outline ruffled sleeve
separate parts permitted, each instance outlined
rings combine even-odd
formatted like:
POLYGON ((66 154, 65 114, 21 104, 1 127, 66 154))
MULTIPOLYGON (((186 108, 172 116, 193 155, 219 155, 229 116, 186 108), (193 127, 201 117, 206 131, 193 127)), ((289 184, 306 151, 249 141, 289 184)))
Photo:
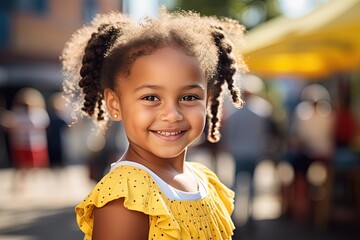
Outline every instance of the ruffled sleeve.
POLYGON ((109 173, 96 185, 92 191, 81 203, 76 206, 75 210, 77 217, 77 222, 80 228, 85 234, 85 240, 90 240, 92 235, 94 219, 94 207, 100 208, 109 202, 120 198, 124 198, 124 207, 130 210, 138 211, 150 216, 150 220, 158 229, 155 231, 164 236, 168 236, 168 239, 174 239, 178 238, 180 229, 179 225, 174 223, 174 219, 167 206, 158 187, 149 174, 144 170, 131 166, 124 166, 126 165, 118 167, 109 173))
POLYGON ((235 193, 221 182, 215 173, 208 168, 202 164, 197 162, 191 162, 190 164, 199 172, 203 173, 207 179, 209 190, 213 192, 218 198, 218 200, 222 202, 225 207, 227 212, 231 215, 234 209, 234 203, 235 193))

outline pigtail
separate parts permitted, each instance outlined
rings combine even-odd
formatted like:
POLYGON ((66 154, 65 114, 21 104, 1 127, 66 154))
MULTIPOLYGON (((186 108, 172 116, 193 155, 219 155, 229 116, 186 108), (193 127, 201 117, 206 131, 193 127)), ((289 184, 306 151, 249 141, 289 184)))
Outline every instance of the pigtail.
POLYGON ((74 33, 69 41, 67 42, 60 58, 62 60, 64 80, 63 87, 65 99, 72 104, 73 109, 72 116, 74 123, 77 121, 78 114, 87 116, 93 119, 98 127, 102 130, 106 129, 108 117, 105 108, 102 90, 101 75, 102 67, 105 59, 108 54, 127 28, 133 28, 134 23, 126 16, 117 12, 113 12, 108 14, 98 14, 91 23, 83 27, 74 33))
POLYGON ((241 93, 239 88, 235 86, 234 80, 234 76, 237 70, 235 58, 232 54, 233 49, 231 44, 221 26, 213 26, 212 28, 211 35, 214 43, 218 51, 218 59, 216 68, 216 72, 210 81, 211 85, 210 94, 211 99, 209 109, 209 116, 210 114, 209 125, 208 140, 211 142, 218 142, 221 135, 219 129, 220 129, 222 113, 221 110, 223 99, 222 94, 225 82, 230 93, 231 99, 234 105, 239 108, 243 106, 243 101, 241 98, 241 93))
POLYGON ((82 110, 91 117, 93 117, 96 111, 96 120, 99 121, 104 120, 104 110, 102 109, 103 101, 103 97, 101 83, 101 70, 105 56, 110 47, 113 45, 120 33, 120 30, 113 26, 106 24, 102 24, 104 25, 100 25, 97 32, 93 33, 85 49, 85 53, 82 60, 82 66, 80 72, 81 79, 79 82, 79 87, 81 88, 84 95, 84 101, 83 105, 82 110))

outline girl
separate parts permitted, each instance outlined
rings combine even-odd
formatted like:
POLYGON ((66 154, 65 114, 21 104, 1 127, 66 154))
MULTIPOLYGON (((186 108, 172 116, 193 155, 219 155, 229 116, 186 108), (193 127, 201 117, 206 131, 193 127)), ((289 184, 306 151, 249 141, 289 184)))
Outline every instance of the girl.
POLYGON ((230 217, 233 207, 234 193, 223 185, 214 173, 201 164, 185 162, 187 148, 202 134, 207 113, 209 117, 209 131, 208 140, 216 143, 219 139, 221 96, 224 84, 228 87, 234 104, 239 108, 242 104, 239 89, 234 86, 233 77, 237 69, 244 70, 244 65, 236 63, 229 40, 229 34, 238 41, 242 39, 243 29, 237 22, 228 19, 218 20, 214 18, 203 17, 191 12, 168 13, 163 9, 158 19, 148 19, 140 24, 135 23, 119 13, 97 16, 90 25, 79 30, 66 45, 62 57, 65 75, 64 89, 67 96, 76 96, 74 104, 76 110, 81 109, 83 114, 93 118, 100 128, 105 128, 108 120, 122 121, 129 143, 127 151, 119 161, 113 164, 111 170, 95 187, 85 200, 76 207, 77 220, 80 228, 85 234, 85 239, 103 240, 140 239, 231 239, 234 226, 230 217))

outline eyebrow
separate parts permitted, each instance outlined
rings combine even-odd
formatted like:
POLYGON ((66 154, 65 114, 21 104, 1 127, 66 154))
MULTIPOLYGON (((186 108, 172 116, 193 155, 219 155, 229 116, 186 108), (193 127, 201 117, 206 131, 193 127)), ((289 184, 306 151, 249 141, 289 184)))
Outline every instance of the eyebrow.
POLYGON ((197 89, 205 90, 203 86, 199 84, 193 84, 191 85, 185 86, 181 89, 183 90, 187 90, 194 89, 199 88, 197 89))
POLYGON ((136 92, 142 90, 142 89, 146 89, 146 88, 158 90, 162 88, 161 87, 157 85, 142 85, 138 87, 134 90, 136 92))
MULTIPOLYGON (((156 85, 142 85, 138 87, 134 90, 136 92, 141 90, 144 89, 148 89, 159 90, 163 89, 163 87, 156 85)), ((198 89, 205 90, 203 86, 199 84, 190 84, 192 85, 188 85, 181 88, 181 90, 183 90, 198 89)))

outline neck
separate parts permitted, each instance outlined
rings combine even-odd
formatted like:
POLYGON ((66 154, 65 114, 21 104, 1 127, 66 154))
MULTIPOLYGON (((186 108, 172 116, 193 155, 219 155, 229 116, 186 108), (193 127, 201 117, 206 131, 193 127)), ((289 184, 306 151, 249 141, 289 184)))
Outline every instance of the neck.
POLYGON ((184 173, 184 165, 186 154, 187 149, 178 155, 174 157, 169 158, 165 158, 159 157, 139 147, 134 144, 130 144, 127 150, 121 159, 123 160, 127 160, 139 163, 147 167, 155 172, 164 171, 175 171, 180 173, 184 173))

